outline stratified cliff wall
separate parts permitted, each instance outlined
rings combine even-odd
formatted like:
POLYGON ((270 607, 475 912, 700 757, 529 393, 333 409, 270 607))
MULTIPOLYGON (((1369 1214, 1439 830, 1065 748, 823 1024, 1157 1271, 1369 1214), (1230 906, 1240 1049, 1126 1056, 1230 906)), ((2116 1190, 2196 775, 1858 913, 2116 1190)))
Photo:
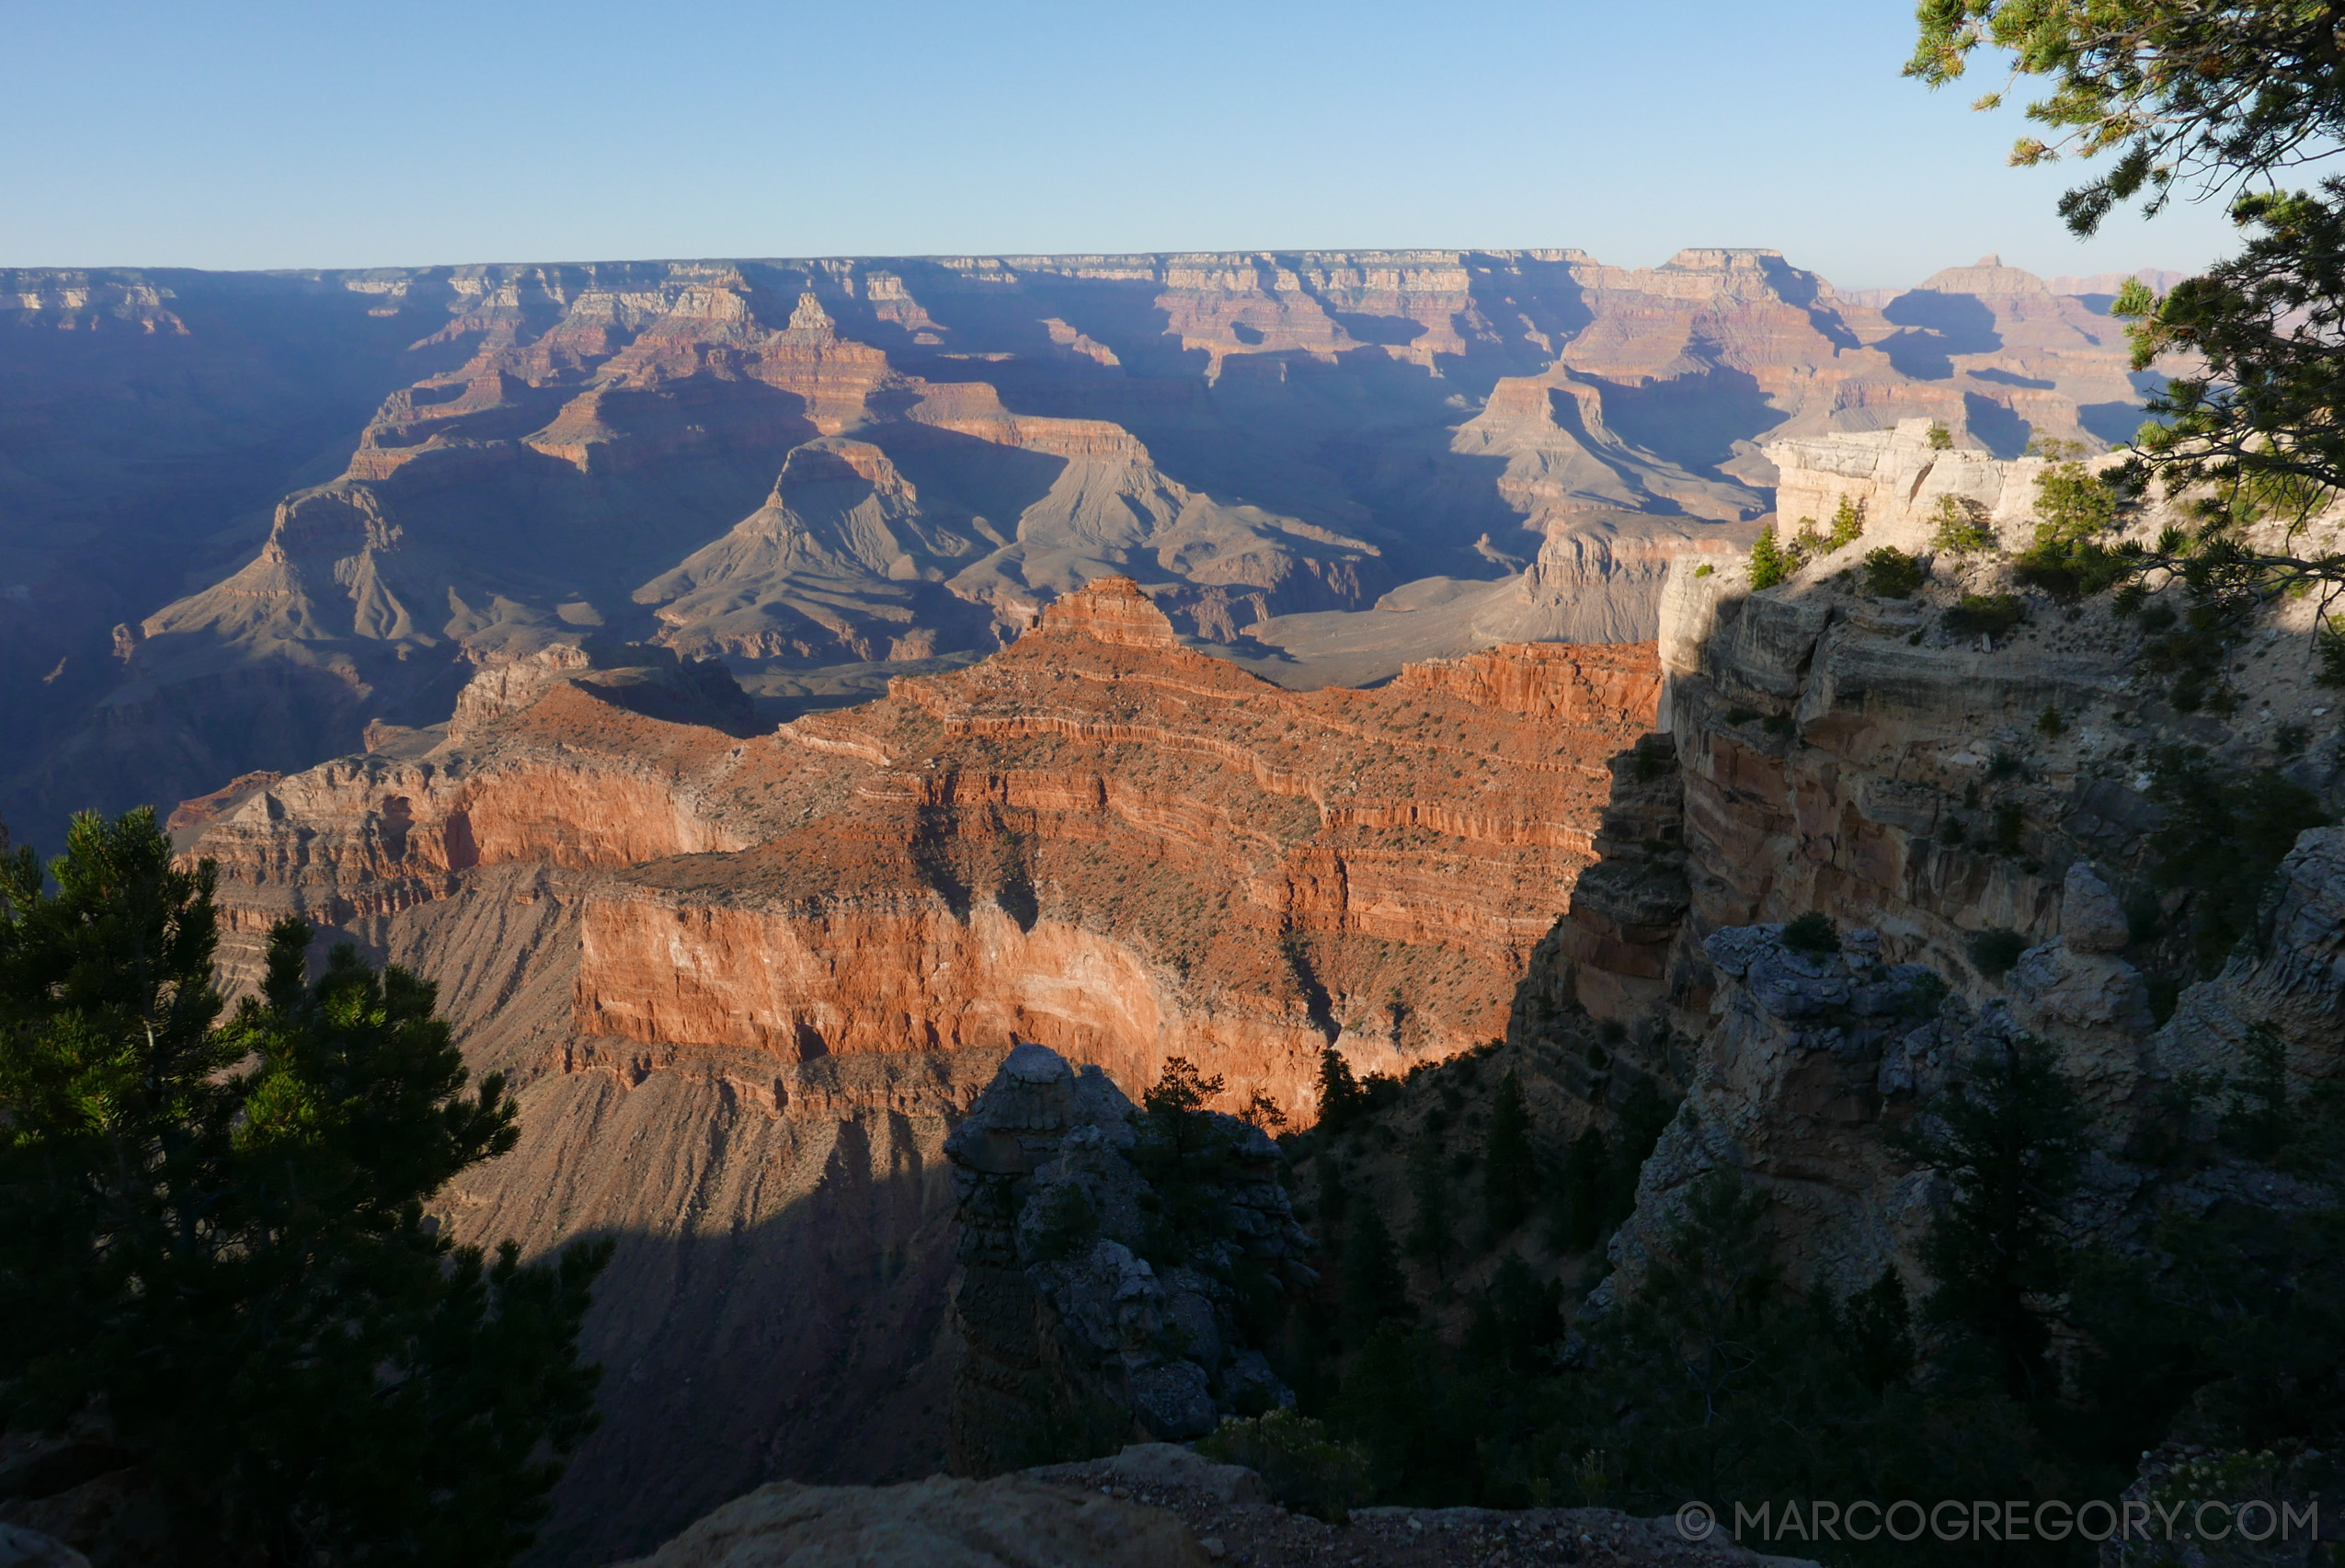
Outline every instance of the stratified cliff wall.
POLYGON ((1332 1044, 1364 1072, 1452 1054, 1501 1034, 1529 951, 1570 900, 1622 752, 1652 726, 1661 679, 1653 645, 1502 647, 1409 670, 1382 689, 1290 692, 1181 646, 1166 615, 1129 579, 1108 578, 1055 602, 1016 644, 971 669, 896 681, 881 701, 753 733, 721 673, 656 649, 550 647, 482 670, 444 730, 385 732, 383 750, 281 777, 259 773, 183 807, 175 830, 220 867, 231 977, 249 977, 269 922, 295 913, 438 981, 475 1070, 507 1070, 520 1086, 521 1147, 455 1185, 443 1216, 467 1240, 513 1236, 533 1252, 599 1233, 622 1243, 589 1327, 589 1351, 606 1367, 605 1423, 566 1478, 545 1551, 550 1561, 606 1561, 771 1475, 871 1481, 924 1472, 941 1460, 950 1196, 942 1141, 1015 1041, 1040 1043, 1138 1094, 1176 1055, 1225 1080, 1224 1107, 1264 1093, 1300 1122, 1311 1118, 1320 1052, 1332 1044))
POLYGON ((2066 605, 2014 579, 2009 551, 2031 540, 2038 463, 1931 448, 1919 426, 1774 445, 1785 498, 1828 518, 1842 496, 1866 503, 1866 536, 1756 593, 1741 566, 1681 559, 1663 598, 1661 734, 1618 762, 1619 781, 1571 908, 1534 954, 1512 1028, 1534 1038, 1575 1007, 1626 1031, 1628 1060, 1687 1099, 1646 1170, 1638 1210, 1613 1251, 1623 1290, 1686 1187, 1713 1168, 1733 1169, 1766 1190, 1793 1272, 1857 1288, 1893 1264, 1920 1289, 1915 1246, 1933 1210, 1929 1182, 1882 1138, 1973 1059, 2024 1034, 2050 1041, 2083 1097, 2098 1152, 2076 1219, 2087 1229, 2118 1230, 2146 1213, 2159 1182, 2130 1156, 2161 1084, 2186 1071, 2239 1071, 2252 1024, 2274 1030, 2296 1085, 2344 1076, 2345 836, 2334 825, 2305 828, 2272 871, 2259 915, 2216 969, 2205 967, 2187 934, 2207 890, 2160 874, 2180 805, 2172 783, 2177 763, 2271 780, 2331 824, 2345 818, 2345 754, 2314 649, 2312 604, 2282 598, 2211 651, 2190 693, 2172 642, 2174 586, 2133 617, 2099 599, 2066 605), (1859 558, 1885 542, 1925 555, 1929 580, 1906 599, 1867 593, 1859 558), (1939 494, 1996 532, 2003 548, 1930 555, 1939 494), (1841 956, 1802 956, 1781 945, 1781 924, 1814 910, 1849 937, 1841 956), (2011 619, 1983 628, 1949 615, 1962 597, 2005 600, 2011 619))

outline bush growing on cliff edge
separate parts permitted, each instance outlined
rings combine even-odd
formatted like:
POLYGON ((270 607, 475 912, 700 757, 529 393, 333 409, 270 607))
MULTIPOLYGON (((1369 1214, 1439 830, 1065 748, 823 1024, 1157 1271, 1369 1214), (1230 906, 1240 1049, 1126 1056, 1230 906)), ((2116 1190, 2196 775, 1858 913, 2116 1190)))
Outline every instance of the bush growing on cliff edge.
POLYGON ((105 1469, 135 1468, 164 1509, 174 1563, 504 1563, 528 1545, 565 1456, 592 1429, 596 1371, 577 1362, 578 1329, 610 1244, 573 1246, 557 1260, 523 1268, 509 1242, 492 1259, 435 1233, 421 1206, 452 1176, 512 1147, 515 1115, 494 1074, 471 1092, 429 986, 395 967, 379 973, 343 945, 315 984, 304 983, 308 928, 288 920, 271 930, 264 986, 221 1024, 212 866, 177 867, 150 810, 114 821, 76 817, 50 895, 29 849, 0 865, 0 1424, 18 1433, 99 1432, 105 1469))
POLYGON ((1863 561, 1863 573, 1867 591, 1874 596, 1900 600, 1907 598, 1923 584, 1928 575, 1920 559, 1890 546, 1882 546, 1868 553, 1863 561))
POLYGON ((2130 558, 2110 549, 2101 539, 2116 519, 2117 494, 2108 482, 2076 460, 2060 463, 2037 477, 2036 528, 2032 544, 2013 562, 2014 578, 2065 602, 2073 602, 2111 588, 2130 575, 2130 558))
POLYGON ((2345 687, 2345 623, 2334 618, 2323 618, 2316 626, 2315 647, 2317 670, 2315 679, 2316 684, 2329 688, 2345 687))
POLYGON ((1830 532, 1824 543, 1823 553, 1830 553, 1856 541, 1864 532, 1867 509, 1865 502, 1843 496, 1837 505, 1830 532))
POLYGON ((1936 527, 1929 545, 1934 552, 1957 555, 1979 553, 1996 548, 1996 540, 1987 522, 1985 509, 1975 502, 1949 494, 1939 496, 1932 515, 1936 527))
POLYGON ((1225 1417, 1216 1431, 1196 1443, 1196 1452, 1218 1462, 1241 1465, 1259 1473, 1275 1504, 1340 1526, 1347 1521, 1350 1509, 1368 1504, 1373 1494, 1368 1483, 1368 1456, 1359 1446, 1335 1441, 1322 1423, 1280 1408, 1255 1418, 1225 1417))
POLYGON ((2016 596, 2006 594, 1985 595, 1964 594, 1957 603, 1943 612, 1940 624, 1949 635, 1965 637, 1985 634, 1991 638, 2002 636, 2026 619, 2025 608, 2016 596))
POLYGON ((1797 563, 1779 544, 1776 524, 1768 523, 1761 531, 1751 550, 1748 566, 1749 582, 1753 591, 1764 590, 1779 585, 1790 578, 1797 563))
POLYGON ((1814 957, 1826 957, 1842 950, 1840 937, 1832 921, 1820 911, 1811 910, 1801 915, 1787 924, 1783 932, 1783 944, 1792 951, 1814 957))

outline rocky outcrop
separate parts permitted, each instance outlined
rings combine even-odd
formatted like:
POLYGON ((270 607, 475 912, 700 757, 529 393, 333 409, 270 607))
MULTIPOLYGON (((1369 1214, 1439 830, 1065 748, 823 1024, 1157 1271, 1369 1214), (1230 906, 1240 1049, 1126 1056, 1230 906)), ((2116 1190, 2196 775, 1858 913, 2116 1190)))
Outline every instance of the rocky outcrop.
POLYGON ((1595 1298, 1596 1309, 1634 1291, 1685 1193, 1711 1172, 1725 1170, 1767 1196, 1777 1253, 1801 1285, 1822 1283, 1840 1296, 1868 1286, 1888 1266, 1913 1275, 1914 1247, 1932 1214, 1930 1182, 1882 1139, 1884 1127, 1904 1120, 1981 1053, 2008 1044, 2015 1028, 1999 1007, 1974 1018, 1950 996, 1939 976, 1921 965, 1884 965, 1877 933, 1848 932, 1838 953, 1816 956, 1786 946, 1779 925, 1721 929, 1702 944, 1719 980, 1709 1026, 1700 1038, 1682 1105, 1641 1173, 1636 1207, 1610 1246, 1616 1270, 1595 1298))
POLYGON ((1863 510, 1867 549, 1887 544, 1910 552, 1927 550, 1949 500, 1960 520, 1985 526, 1999 538, 2021 545, 2031 536, 2035 478, 2053 465, 2040 457, 2004 462, 1977 445, 1940 448, 1931 445, 1931 419, 1909 418, 1886 429, 1826 434, 1769 442, 1765 453, 1778 467, 1777 511, 1788 537, 1804 521, 1828 528, 1844 501, 1863 510))
POLYGON ((947 1432, 947 1460, 956 1473, 984 1475, 1046 1460, 1114 1450, 1127 1441, 1190 1440, 1211 1433, 1221 1416, 1292 1405, 1294 1397, 1241 1333, 1236 1293, 1253 1276, 1278 1288, 1310 1284, 1311 1241, 1291 1219, 1280 1151, 1259 1128, 1229 1116, 1188 1111, 1144 1118, 1096 1066, 1078 1071, 1045 1047, 1020 1045, 945 1144, 955 1170, 961 1272, 954 1306, 961 1348, 947 1432), (1177 1193, 1151 1182, 1142 1165, 1184 1189, 1177 1193))
MULTIPOLYGON (((1550 984, 1616 1017, 1655 1003, 1653 980, 1653 949, 1667 948, 1665 995, 1682 1033, 1699 1034, 1708 992, 1699 938, 1716 929, 1822 910, 1844 926, 1876 929, 1893 959, 1927 964, 1977 998, 2001 989, 1979 970, 1971 948, 1982 932, 2013 932, 2030 947, 2068 933, 2060 977, 2035 964, 2014 971, 2016 988, 2064 997, 2045 1005, 2129 1032, 2140 1023, 2132 982, 2101 975, 2100 958, 2148 953, 2126 929, 2125 898, 2155 896, 2151 839, 2163 809, 2152 796, 2153 761, 2163 747, 2220 748, 2227 762, 2275 767, 2340 812, 2345 781, 2328 750, 2282 743, 2291 733, 2320 733, 2332 699, 2314 681, 2308 607, 2282 603, 2225 658, 2242 700, 2228 715, 2176 710, 2171 686, 2145 663, 2156 630, 2110 613, 2104 600, 2073 612, 2013 580, 2008 555, 1936 556, 1921 590, 1902 601, 1870 596, 1851 567, 1878 542, 1883 508, 1869 508, 1864 537, 1802 567, 1787 585, 1753 594, 1741 567, 1687 558, 1674 571, 1664 603, 1662 726, 1673 742, 1687 873, 1684 940, 1654 941, 1635 959, 1599 945, 1612 934, 1595 895, 1616 876, 1633 876, 1642 848, 1583 880, 1587 914, 1558 933, 1554 952, 1583 966, 1550 984), (1946 612, 1964 595, 2007 595, 2014 618, 1994 632, 1953 629, 1946 612)), ((1975 493, 2031 525, 2033 462, 1995 464, 1975 493)), ((2327 908, 2318 843, 2309 840, 2285 876, 2310 910, 2327 908)), ((2308 956, 2275 988, 2305 990, 2307 1019, 2324 995, 2323 959, 2308 956)), ((1786 468, 1786 484, 1822 484, 1816 468, 1786 468)), ((1885 450, 1933 455, 1902 430, 1885 450)), ((1842 435, 1825 444, 1861 452, 1882 443, 1842 435)))
POLYGON ((2222 654, 2234 697, 2191 712, 2154 666, 2158 626, 2111 614, 2105 601, 2071 609, 2028 589, 1996 552, 1927 559, 1924 587, 1905 600, 1871 596, 1850 566, 1882 540, 1922 551, 1932 495, 1952 495, 2013 532, 2032 525, 2034 464, 1939 449, 1911 429, 1778 444, 1786 495, 1865 502, 1864 537, 1756 593, 1738 567, 1688 559, 1673 574, 1664 613, 1662 729, 1639 776, 1624 769, 1571 909, 1535 954, 1510 1034, 1537 1040, 1552 1019, 1578 1007, 1623 1030, 1633 1066, 1686 1093, 1685 1105, 1646 1166, 1637 1210, 1615 1246, 1619 1290, 1631 1290, 1680 1194, 1710 1170, 1729 1169, 1763 1190, 1794 1276, 1857 1289, 1891 1265, 1918 1288, 1915 1245, 1931 1213, 1928 1187, 1884 1138, 1967 1062, 2027 1036, 2048 1042, 2082 1100, 2093 1150, 2073 1221, 2087 1234, 2116 1235, 2150 1211, 2159 1177, 2131 1160, 2165 1087, 2184 1076, 2243 1070, 2255 1029, 2272 1030, 2298 1087, 2339 1074, 2339 830, 2305 830, 2274 872, 2256 926, 2209 979, 2180 930, 2196 890, 2168 868, 2176 799, 2156 775, 2194 757, 2215 769, 2261 769, 2335 818, 2345 811, 2345 759, 2318 735, 2334 699, 2313 680, 2309 612, 2283 601, 2222 654), (1813 910, 1840 929, 1844 952, 1825 958, 1786 950, 1780 923, 1813 910), (1949 624, 1960 596, 1998 597, 2014 613, 1985 631, 1949 624))
POLYGON ((1725 1171, 1765 1196, 1778 1258, 1796 1282, 1847 1296, 1893 1269, 1916 1299, 1927 1289, 1919 1245, 1943 1198, 1941 1184, 1889 1136, 1974 1068, 2034 1039, 2051 1047, 2059 1070, 2079 1090, 2093 1152, 2070 1218, 2079 1235, 2112 1237, 2138 1219, 2154 1174, 2130 1161, 2143 1110, 2162 1080, 2147 1050, 2152 1025, 2140 973, 2119 956, 2072 950, 2065 937, 2028 951, 2012 971, 2010 994, 1973 1006, 1926 965, 1884 963, 1878 932, 1843 932, 1837 953, 1802 952, 1785 943, 1783 926, 1765 925, 1716 930, 1701 943, 1716 985, 1707 1025, 1694 1047, 1682 1105, 1641 1173, 1636 1207, 1610 1246, 1616 1271, 1596 1297, 1596 1310, 1633 1290, 1688 1189, 1713 1172, 1725 1171))
POLYGON ((2259 1024, 2271 1029, 2282 1044, 2292 1091, 2345 1077, 2345 829, 2332 827, 2305 831, 2280 864, 2250 944, 2231 956, 2213 980, 2187 990, 2151 1049, 2168 1071, 2202 1065, 2235 1073, 2248 1067, 2248 1031, 2259 1024))

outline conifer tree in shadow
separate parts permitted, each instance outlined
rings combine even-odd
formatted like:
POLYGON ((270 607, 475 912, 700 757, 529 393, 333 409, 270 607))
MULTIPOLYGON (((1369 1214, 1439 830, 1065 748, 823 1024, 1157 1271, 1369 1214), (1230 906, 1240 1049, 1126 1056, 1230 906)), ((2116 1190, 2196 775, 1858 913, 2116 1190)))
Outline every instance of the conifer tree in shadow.
POLYGON ((150 810, 74 819, 50 892, 29 849, 0 864, 0 1425, 53 1450, 43 1490, 61 1493, 104 1471, 125 1475, 123 1508, 175 1563, 425 1564, 507 1562, 529 1543, 565 1457, 592 1427, 596 1370, 578 1364, 577 1337, 607 1244, 524 1267, 509 1242, 492 1257, 438 1235, 422 1205, 453 1175, 513 1146, 514 1112, 495 1075, 471 1090, 429 985, 338 947, 315 984, 303 976, 310 929, 290 919, 270 932, 266 983, 227 1017, 212 971, 218 928, 212 866, 178 866, 150 810))

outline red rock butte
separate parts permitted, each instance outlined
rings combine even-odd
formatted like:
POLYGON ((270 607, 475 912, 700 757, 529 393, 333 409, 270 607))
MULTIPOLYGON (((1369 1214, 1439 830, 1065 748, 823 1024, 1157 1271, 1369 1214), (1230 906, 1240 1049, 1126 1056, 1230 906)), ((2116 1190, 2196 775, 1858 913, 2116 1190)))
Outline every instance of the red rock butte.
POLYGON ((246 944, 288 911, 401 951, 400 922, 435 905, 509 897, 486 870, 514 864, 578 871, 550 895, 576 919, 575 946, 532 956, 535 971, 571 969, 567 1019, 543 1019, 547 1066, 602 1066, 720 1051, 745 1090, 784 1110, 786 1077, 754 1068, 847 1053, 931 1053, 1035 1039, 1141 1088, 1176 1054, 1223 1078, 1232 1103, 1260 1092, 1308 1120, 1320 1051, 1335 1041, 1363 1071, 1454 1052, 1500 1034, 1528 953, 1567 905, 1610 788, 1607 761, 1652 726, 1660 676, 1653 645, 1520 645, 1410 667, 1382 689, 1289 692, 1179 645, 1170 622, 1129 578, 1106 578, 1052 604, 1029 635, 980 665, 895 682, 880 702, 803 718, 754 738, 639 713, 644 671, 586 670, 568 649, 484 673, 467 693, 453 739, 420 761, 356 758, 207 798, 196 853, 219 860, 230 923, 246 944))

